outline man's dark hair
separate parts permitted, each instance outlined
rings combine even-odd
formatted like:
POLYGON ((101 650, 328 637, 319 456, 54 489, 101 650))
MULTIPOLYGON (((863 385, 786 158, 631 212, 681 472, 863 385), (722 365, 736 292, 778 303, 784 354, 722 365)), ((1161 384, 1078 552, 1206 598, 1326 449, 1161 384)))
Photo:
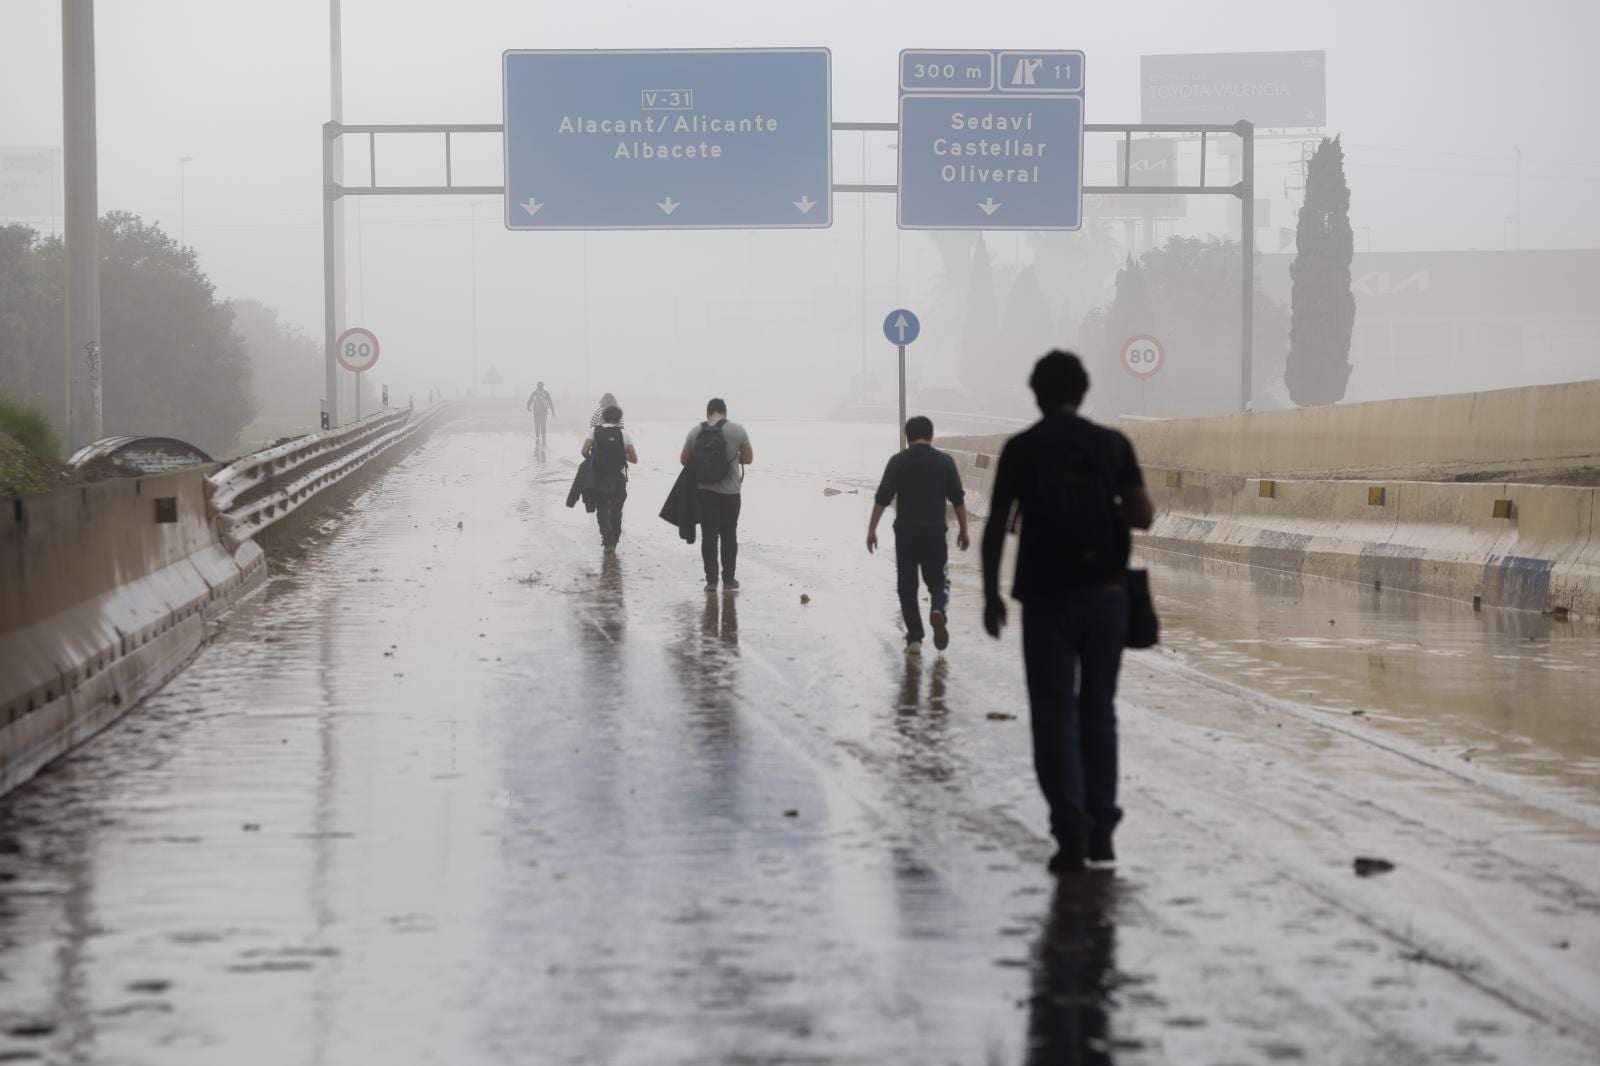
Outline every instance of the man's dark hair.
POLYGON ((1089 376, 1078 356, 1056 348, 1040 358, 1035 365, 1029 382, 1041 411, 1053 411, 1067 405, 1079 406, 1089 388, 1089 376))
POLYGON ((606 407, 602 413, 602 419, 604 423, 613 425, 620 424, 623 418, 623 410, 618 406, 614 404, 606 407))
POLYGON ((925 416, 914 416, 907 421, 904 428, 907 442, 922 441, 932 441, 934 433, 934 427, 931 419, 925 416))
POLYGON ((725 400, 718 398, 713 398, 708 401, 706 409, 707 415, 721 415, 726 417, 727 413, 727 406, 725 400))

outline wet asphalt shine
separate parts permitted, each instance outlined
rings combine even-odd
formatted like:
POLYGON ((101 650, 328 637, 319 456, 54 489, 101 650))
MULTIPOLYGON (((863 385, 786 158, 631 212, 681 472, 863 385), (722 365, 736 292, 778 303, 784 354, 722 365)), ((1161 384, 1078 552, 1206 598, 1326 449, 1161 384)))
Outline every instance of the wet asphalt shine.
POLYGON ((871 484, 893 430, 754 423, 737 594, 703 592, 698 552, 657 519, 686 426, 643 424, 620 553, 603 557, 592 517, 563 507, 578 445, 566 431, 539 453, 521 420, 482 418, 443 428, 274 573, 187 670, 118 725, 0 804, 0 1062, 124 1064, 1253 1063, 1592 1063, 1600 1060, 1600 801, 1593 774, 1595 634, 1507 631, 1436 605, 1420 609, 1168 558, 1153 560, 1173 643, 1126 659, 1122 690, 1124 808, 1118 867, 1057 881, 1031 767, 1017 636, 982 637, 974 555, 957 562, 949 653, 902 656, 890 550, 868 557, 863 544, 871 484), (1450 696, 1451 658, 1543 703, 1450 696))

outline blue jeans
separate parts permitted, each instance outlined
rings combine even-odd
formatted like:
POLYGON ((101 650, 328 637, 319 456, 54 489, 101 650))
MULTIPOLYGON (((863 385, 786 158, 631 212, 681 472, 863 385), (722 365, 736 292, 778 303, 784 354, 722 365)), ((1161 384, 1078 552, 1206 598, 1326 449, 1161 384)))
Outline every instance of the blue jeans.
POLYGON ((907 643, 923 641, 925 633, 920 610, 920 595, 919 574, 931 593, 933 610, 943 612, 948 610, 950 587, 948 572, 948 548, 945 531, 895 531, 897 579, 897 589, 906 628, 907 643))
POLYGON ((1073 588, 1048 601, 1032 600, 1024 605, 1022 619, 1024 654, 1037 777, 1050 811, 1052 834, 1059 840, 1113 829, 1122 816, 1117 804, 1118 752, 1114 697, 1128 620, 1126 588, 1119 584, 1073 588))

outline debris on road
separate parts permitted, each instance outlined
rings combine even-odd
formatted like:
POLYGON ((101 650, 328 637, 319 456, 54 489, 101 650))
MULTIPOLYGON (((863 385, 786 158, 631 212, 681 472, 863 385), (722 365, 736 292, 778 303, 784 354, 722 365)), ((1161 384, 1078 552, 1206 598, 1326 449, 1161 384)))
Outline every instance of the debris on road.
POLYGON ((1354 859, 1353 866, 1355 874, 1360 877, 1371 877, 1393 871, 1396 867, 1394 863, 1384 859, 1375 857, 1358 857, 1354 859))
POLYGON ((1009 721, 1017 719, 1017 715, 1012 713, 994 711, 988 713, 986 717, 991 721, 1009 721))

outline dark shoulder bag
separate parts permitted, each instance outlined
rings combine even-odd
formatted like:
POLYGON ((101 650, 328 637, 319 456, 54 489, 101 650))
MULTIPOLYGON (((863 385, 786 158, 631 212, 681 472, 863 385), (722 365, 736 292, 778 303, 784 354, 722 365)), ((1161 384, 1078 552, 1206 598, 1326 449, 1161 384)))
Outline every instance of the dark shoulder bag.
POLYGON ((1130 568, 1125 574, 1125 585, 1128 602, 1128 628, 1124 646, 1135 649, 1143 649, 1155 646, 1159 641, 1159 622, 1153 604, 1147 570, 1130 568))

